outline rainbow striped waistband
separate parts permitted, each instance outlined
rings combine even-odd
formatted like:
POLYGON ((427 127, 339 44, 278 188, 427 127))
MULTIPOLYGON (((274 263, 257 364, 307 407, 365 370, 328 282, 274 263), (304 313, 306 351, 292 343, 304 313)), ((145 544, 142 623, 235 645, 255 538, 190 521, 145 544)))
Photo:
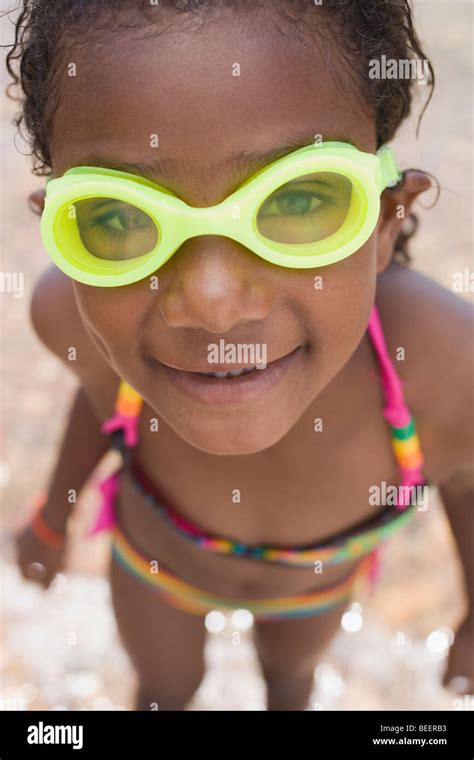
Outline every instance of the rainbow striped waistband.
POLYGON ((125 570, 159 592, 161 597, 169 604, 188 613, 203 616, 214 610, 227 611, 237 609, 247 609, 259 620, 271 620, 304 617, 320 614, 348 600, 355 588, 356 583, 370 572, 373 566, 373 556, 369 555, 343 580, 332 586, 308 593, 275 598, 267 598, 247 600, 239 600, 210 593, 179 579, 155 561, 144 556, 132 545, 117 525, 112 532, 112 556, 125 570))

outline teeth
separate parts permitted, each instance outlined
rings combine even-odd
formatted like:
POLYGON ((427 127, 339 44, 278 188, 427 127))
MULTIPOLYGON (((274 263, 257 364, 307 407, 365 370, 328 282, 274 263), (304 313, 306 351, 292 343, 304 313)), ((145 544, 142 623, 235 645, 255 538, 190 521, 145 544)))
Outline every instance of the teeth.
POLYGON ((256 368, 256 364, 253 367, 238 369, 226 372, 219 372, 201 373, 211 377, 216 377, 220 378, 235 377, 251 372, 256 368))

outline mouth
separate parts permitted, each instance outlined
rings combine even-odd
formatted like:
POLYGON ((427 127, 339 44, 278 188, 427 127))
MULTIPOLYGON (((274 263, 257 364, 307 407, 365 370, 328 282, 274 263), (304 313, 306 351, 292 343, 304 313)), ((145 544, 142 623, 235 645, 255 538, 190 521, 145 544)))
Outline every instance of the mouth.
POLYGON ((155 368, 167 378, 173 385, 177 389, 193 399, 209 404, 238 404, 256 397, 268 391, 283 380, 302 355, 304 347, 300 345, 284 356, 267 363, 264 367, 253 365, 226 370, 222 368, 212 372, 181 370, 155 360, 155 368))
POLYGON ((205 372, 191 373, 194 374, 203 375, 207 377, 228 378, 236 377, 253 372, 257 369, 257 364, 250 367, 246 367, 229 371, 213 372, 205 372))

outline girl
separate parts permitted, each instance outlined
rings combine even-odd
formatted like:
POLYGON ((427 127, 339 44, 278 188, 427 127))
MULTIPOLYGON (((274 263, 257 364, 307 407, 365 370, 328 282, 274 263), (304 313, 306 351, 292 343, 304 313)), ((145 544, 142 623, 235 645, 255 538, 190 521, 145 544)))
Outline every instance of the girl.
MULTIPOLYGON (((23 92, 20 122, 28 129, 38 171, 49 176, 42 222, 43 241, 54 263, 36 285, 31 306, 32 323, 40 339, 77 375, 79 387, 48 494, 32 522, 17 535, 19 562, 25 577, 33 577, 32 562, 45 566, 41 582, 47 587, 63 560, 71 489, 77 494, 110 444, 123 452, 123 467, 102 483, 103 502, 91 531, 112 530, 110 580, 118 629, 138 675, 137 709, 183 709, 202 680, 206 613, 243 607, 254 614, 254 641, 267 686, 269 710, 301 710, 307 706, 316 662, 339 626, 344 606, 362 577, 373 576, 378 545, 409 519, 424 520, 427 485, 439 485, 465 570, 468 599, 474 591, 472 498, 473 494, 472 315, 466 303, 407 267, 405 223, 417 198, 431 186, 423 171, 403 171, 387 145, 410 110, 414 79, 374 77, 373 60, 425 60, 407 2, 185 2, 25 0, 8 66, 23 92)), ((470 607, 452 648, 446 679, 461 677, 467 692, 473 675, 474 617, 470 607)))

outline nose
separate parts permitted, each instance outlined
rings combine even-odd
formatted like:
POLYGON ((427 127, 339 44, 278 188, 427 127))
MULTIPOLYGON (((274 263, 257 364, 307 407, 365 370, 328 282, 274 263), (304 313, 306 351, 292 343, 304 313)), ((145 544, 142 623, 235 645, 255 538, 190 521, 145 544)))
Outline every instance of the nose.
POLYGON ((225 333, 237 325, 250 321, 265 319, 272 310, 276 295, 268 277, 264 276, 264 269, 271 266, 237 243, 221 236, 205 235, 186 241, 159 273, 160 291, 160 306, 163 319, 171 327, 201 328, 211 333, 225 333))

